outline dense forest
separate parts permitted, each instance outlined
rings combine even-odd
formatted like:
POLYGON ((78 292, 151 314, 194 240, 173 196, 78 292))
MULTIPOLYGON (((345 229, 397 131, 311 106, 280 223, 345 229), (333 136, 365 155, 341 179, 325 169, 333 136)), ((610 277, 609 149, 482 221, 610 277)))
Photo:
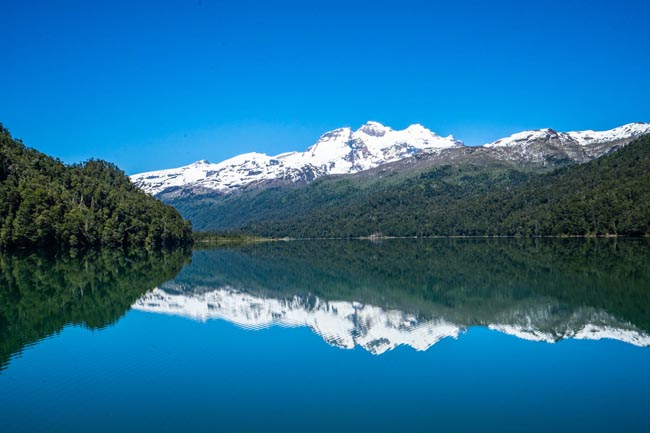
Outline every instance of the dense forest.
POLYGON ((322 178, 306 186, 272 188, 217 200, 193 203, 179 201, 173 204, 201 229, 232 230, 264 236, 307 238, 314 237, 362 237, 377 233, 387 236, 550 236, 613 235, 642 236, 650 234, 650 135, 636 140, 620 150, 588 163, 569 166, 545 173, 534 172, 516 168, 474 164, 441 165, 416 173, 385 173, 381 176, 362 174, 355 176, 322 178))
POLYGON ((82 164, 68 165, 26 146, 19 140, 14 139, 0 123, 0 248, 23 247, 56 247, 60 248, 101 246, 116 247, 168 247, 191 243, 192 233, 190 224, 182 219, 175 209, 160 202, 136 188, 125 174, 116 165, 100 160, 90 160, 82 164))

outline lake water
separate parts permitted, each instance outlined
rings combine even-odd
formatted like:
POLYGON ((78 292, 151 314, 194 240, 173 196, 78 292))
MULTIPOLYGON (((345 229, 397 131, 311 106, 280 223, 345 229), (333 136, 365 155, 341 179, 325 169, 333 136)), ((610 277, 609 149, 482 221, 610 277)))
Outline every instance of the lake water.
POLYGON ((23 254, 0 256, 0 432, 392 432, 647 432, 650 421, 650 244, 645 240, 437 240, 274 242, 234 248, 129 256, 106 252, 59 258, 23 254))

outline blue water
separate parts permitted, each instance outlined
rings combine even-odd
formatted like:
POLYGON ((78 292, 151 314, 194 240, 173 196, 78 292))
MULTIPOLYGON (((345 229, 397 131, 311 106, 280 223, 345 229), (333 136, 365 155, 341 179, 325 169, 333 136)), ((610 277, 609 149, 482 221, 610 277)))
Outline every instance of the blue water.
MULTIPOLYGON (((219 317, 206 320, 130 309, 104 326, 90 326, 71 320, 59 330, 14 350, 0 374, 0 432, 43 432, 389 432, 646 432, 650 422, 647 397, 650 391, 650 349, 622 341, 563 338, 553 343, 526 340, 488 328, 478 319, 466 319, 457 338, 444 338, 422 352, 403 344, 378 355, 359 344, 348 350, 329 343, 309 326, 268 326, 258 330, 245 329, 219 317)), ((273 278, 265 251, 195 251, 193 259, 174 280, 164 285, 190 297, 216 277, 235 283, 228 272, 242 273, 241 262, 255 255, 257 264, 263 263, 267 278, 273 278), (236 260, 240 265, 218 270, 210 260, 236 260), (206 259, 213 274, 205 273, 206 259)), ((447 314, 448 320, 480 315, 472 300, 459 302, 447 314)), ((478 305, 503 305, 504 291, 479 300, 478 305)), ((525 304, 549 302, 550 296, 526 292, 525 304)), ((587 302, 565 303, 559 310, 571 309, 574 318, 587 302)), ((284 272, 284 286, 315 281, 303 275, 295 281, 284 272)), ((643 319, 634 310, 628 315, 638 322, 634 327, 644 336, 643 319)), ((247 262, 249 273, 240 279, 248 285, 257 265, 247 262)), ((351 298, 361 298, 364 292, 348 284, 351 298)), ((274 294, 257 286, 254 295, 267 298, 274 294)), ((506 304, 509 312, 523 300, 517 297, 506 304)), ((532 280, 535 267, 529 264, 525 274, 532 280)), ((334 299, 343 298, 340 284, 334 299)), ((502 309, 486 318, 501 317, 502 309)), ((618 294, 622 306, 626 296, 618 294)), ((629 268, 636 277, 640 270, 629 268)), ((337 275, 346 280, 342 269, 337 275)), ((607 298, 599 297, 609 307, 607 298)))
POLYGON ((457 339, 445 339, 424 353, 402 347, 378 357, 360 349, 346 350, 330 347, 306 328, 273 328, 251 332, 222 321, 201 323, 182 318, 133 311, 113 327, 97 332, 69 326, 59 334, 24 352, 0 378, 0 410, 3 432, 104 432, 127 431, 157 432, 270 431, 513 431, 603 431, 644 431, 650 421, 646 397, 650 386, 650 350, 612 341, 569 341, 556 344, 529 342, 481 328, 471 328, 457 339))

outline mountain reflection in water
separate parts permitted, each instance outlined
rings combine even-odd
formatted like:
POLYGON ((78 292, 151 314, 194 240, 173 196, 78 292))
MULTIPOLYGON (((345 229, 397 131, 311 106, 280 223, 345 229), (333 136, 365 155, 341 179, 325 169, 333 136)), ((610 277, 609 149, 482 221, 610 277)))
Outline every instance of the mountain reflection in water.
POLYGON ((445 338, 455 338, 471 326, 482 326, 528 340, 555 342, 565 339, 614 339, 638 346, 650 346, 650 245, 647 240, 514 240, 510 239, 478 240, 439 239, 435 240, 391 240, 376 244, 359 241, 302 241, 268 243, 233 249, 194 251, 191 265, 186 266, 176 278, 147 293, 132 306, 138 310, 183 316, 197 320, 222 319, 245 328, 256 329, 277 325, 290 327, 307 326, 331 345, 348 349, 359 346, 374 354, 381 354, 402 344, 423 351, 445 338))

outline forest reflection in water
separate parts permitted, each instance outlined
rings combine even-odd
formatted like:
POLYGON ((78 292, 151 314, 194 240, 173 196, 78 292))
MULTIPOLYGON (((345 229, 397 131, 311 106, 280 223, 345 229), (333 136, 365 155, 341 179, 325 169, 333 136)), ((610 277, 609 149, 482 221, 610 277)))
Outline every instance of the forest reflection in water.
POLYGON ((0 255, 0 371, 4 368, 11 357, 19 353, 23 348, 51 335, 70 324, 82 325, 91 329, 101 329, 118 321, 143 294, 177 275, 185 263, 189 261, 190 252, 182 250, 151 252, 142 250, 129 252, 101 250, 69 255, 53 255, 44 253, 21 253, 0 255))

